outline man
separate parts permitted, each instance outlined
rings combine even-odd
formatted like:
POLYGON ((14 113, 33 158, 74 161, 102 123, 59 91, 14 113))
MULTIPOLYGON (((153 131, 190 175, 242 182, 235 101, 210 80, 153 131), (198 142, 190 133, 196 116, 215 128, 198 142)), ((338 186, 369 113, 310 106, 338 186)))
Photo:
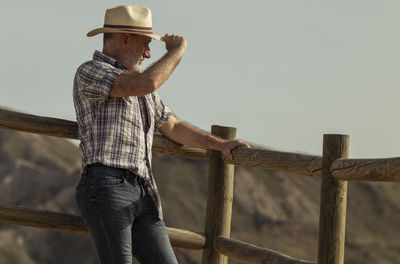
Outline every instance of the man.
POLYGON ((231 151, 237 147, 249 147, 245 143, 239 140, 228 141, 211 135, 177 119, 163 102, 155 91, 167 80, 179 62, 186 49, 186 40, 181 36, 167 34, 162 38, 152 32, 151 12, 148 8, 135 6, 120 6, 106 10, 104 27, 89 31, 88 36, 104 33, 103 52, 95 51, 92 60, 83 64, 78 68, 74 82, 74 98, 82 158, 82 178, 76 190, 76 201, 82 216, 92 236, 101 263, 132 263, 132 254, 142 263, 177 263, 166 232, 162 214, 160 199, 151 169, 151 151, 154 132, 158 130, 167 137, 177 142, 192 146, 219 150, 232 159, 231 151), (144 72, 139 71, 143 60, 151 57, 149 45, 152 39, 164 40, 167 53, 144 72))

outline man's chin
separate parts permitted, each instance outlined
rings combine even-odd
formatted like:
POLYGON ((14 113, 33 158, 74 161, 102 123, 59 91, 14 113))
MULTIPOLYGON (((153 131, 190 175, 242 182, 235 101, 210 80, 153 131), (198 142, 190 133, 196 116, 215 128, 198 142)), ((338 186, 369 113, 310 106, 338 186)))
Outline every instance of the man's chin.
POLYGON ((141 71, 140 70, 140 65, 136 65, 138 64, 134 65, 132 68, 132 71, 137 72, 141 71))

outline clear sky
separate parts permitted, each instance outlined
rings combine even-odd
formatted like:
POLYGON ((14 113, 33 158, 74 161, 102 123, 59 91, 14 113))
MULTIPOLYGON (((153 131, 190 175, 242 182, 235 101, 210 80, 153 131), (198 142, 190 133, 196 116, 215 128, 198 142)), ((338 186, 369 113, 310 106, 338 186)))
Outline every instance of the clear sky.
MULTIPOLYGON (((21 1, 2 1, 0 20, 2 25, 0 57, 0 106, 33 114, 75 120, 75 114, 72 99, 72 86, 75 70, 81 63, 90 59, 95 48, 101 50, 102 36, 87 38, 86 33, 92 29, 102 26, 105 9, 122 4, 133 4, 151 7, 153 15, 153 31, 158 34, 171 33, 184 35, 189 40, 186 54, 175 72, 159 91, 166 104, 172 108, 178 117, 206 130, 213 124, 238 127, 238 137, 250 142, 285 151, 321 154, 323 133, 341 133, 350 135, 350 157, 400 157, 400 26, 400 0, 341 0, 337 1, 311 0, 196 0, 183 0, 111 1, 53 0, 21 1)), ((157 60, 164 52, 164 44, 153 41, 151 45, 153 57, 144 66, 157 60)))

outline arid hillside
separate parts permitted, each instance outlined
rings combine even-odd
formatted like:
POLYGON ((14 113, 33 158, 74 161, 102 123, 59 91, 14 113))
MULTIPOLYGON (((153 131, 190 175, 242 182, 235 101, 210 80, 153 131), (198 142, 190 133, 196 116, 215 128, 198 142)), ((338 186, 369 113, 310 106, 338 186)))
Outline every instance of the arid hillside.
MULTIPOLYGON (((291 256, 315 261, 317 252, 320 180, 309 177, 241 167, 236 168, 232 226, 232 237, 247 242, 282 252, 291 256)), ((78 147, 66 140, 0 129, 0 202, 34 208, 77 214, 74 198, 74 189, 79 179, 80 157, 78 147)), ((400 256, 400 191, 400 185, 396 183, 354 183, 349 183, 345 259, 345 263, 358 264, 396 264, 400 256)), ((153 160, 153 165, 163 203, 166 223, 169 226, 203 232, 207 191, 207 161, 196 161, 155 154, 153 160)), ((18 263, 36 264, 97 263, 95 252, 89 237, 39 229, 0 224, 0 262, 5 264, 18 263)), ((200 263, 201 252, 190 250, 175 249, 180 263, 200 263)))

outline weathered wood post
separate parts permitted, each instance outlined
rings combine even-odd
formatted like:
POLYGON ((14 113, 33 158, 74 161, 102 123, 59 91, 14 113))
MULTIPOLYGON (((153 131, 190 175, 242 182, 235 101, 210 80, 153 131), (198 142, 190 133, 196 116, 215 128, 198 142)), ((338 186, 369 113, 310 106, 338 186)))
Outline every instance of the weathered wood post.
MULTIPOLYGON (((203 251, 202 264, 227 264, 228 258, 216 252, 214 244, 216 236, 221 236, 230 237, 230 233, 232 209, 233 193, 234 171, 234 165, 225 164, 222 159, 220 151, 212 151, 209 162, 208 195, 205 226, 206 243, 203 251)), ((212 134, 226 139, 234 139, 236 135, 236 128, 213 125, 211 131, 212 134)))
POLYGON ((319 235, 318 264, 343 264, 344 260, 345 227, 346 223, 347 188, 347 181, 337 180, 332 177, 330 170, 331 165, 334 160, 341 158, 348 158, 349 144, 349 136, 345 135, 324 135, 323 144, 322 169, 321 197, 320 212, 319 235))

